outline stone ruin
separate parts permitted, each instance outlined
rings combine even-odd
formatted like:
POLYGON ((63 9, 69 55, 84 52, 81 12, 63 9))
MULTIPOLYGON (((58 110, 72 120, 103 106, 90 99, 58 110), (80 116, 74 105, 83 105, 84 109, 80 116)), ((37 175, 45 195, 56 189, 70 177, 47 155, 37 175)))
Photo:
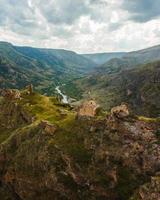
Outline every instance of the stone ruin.
POLYGON ((79 107, 77 115, 78 119, 80 117, 92 117, 96 116, 100 107, 101 106, 97 105, 95 101, 91 100, 89 101, 84 102, 80 107, 79 107))
POLYGON ((39 125, 42 130, 43 130, 45 134, 54 135, 55 131, 57 130, 57 126, 53 124, 51 124, 47 121, 43 120, 39 123, 41 124, 39 125))

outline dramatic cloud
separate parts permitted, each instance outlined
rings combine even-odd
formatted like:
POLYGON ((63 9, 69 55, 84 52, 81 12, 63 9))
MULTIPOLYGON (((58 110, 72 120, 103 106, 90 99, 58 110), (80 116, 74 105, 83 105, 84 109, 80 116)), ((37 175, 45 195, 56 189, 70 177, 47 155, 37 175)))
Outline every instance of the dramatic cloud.
POLYGON ((54 0, 50 0, 48 3, 44 4, 44 0, 42 0, 38 2, 39 8, 41 12, 47 20, 49 22, 55 24, 67 24, 69 25, 73 23, 77 20, 83 15, 86 15, 90 13, 90 11, 89 7, 86 2, 87 1, 75 0, 77 1, 67 0, 60 0, 56 1, 54 0))
POLYGON ((160 0, 138 0, 128 1, 124 0, 123 5, 122 3, 122 8, 126 9, 131 15, 130 14, 130 19, 135 21, 138 22, 146 22, 156 18, 160 17, 160 10, 159 8, 160 4, 160 0))
POLYGON ((69 49, 80 52, 93 52, 116 51, 128 51, 142 48, 160 43, 160 29, 159 8, 160 0, 135 0, 133 1, 125 0, 48 0, 0 0, 0 40, 4 40, 19 45, 29 45, 38 47, 59 48, 69 49))

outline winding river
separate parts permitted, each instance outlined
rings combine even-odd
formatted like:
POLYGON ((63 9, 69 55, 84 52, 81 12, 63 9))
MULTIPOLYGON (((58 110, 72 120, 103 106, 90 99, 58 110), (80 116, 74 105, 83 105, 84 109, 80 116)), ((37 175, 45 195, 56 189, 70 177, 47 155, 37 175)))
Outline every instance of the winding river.
POLYGON ((60 89, 60 86, 57 86, 55 89, 57 92, 62 98, 62 103, 68 104, 69 103, 68 98, 66 95, 64 95, 60 89))

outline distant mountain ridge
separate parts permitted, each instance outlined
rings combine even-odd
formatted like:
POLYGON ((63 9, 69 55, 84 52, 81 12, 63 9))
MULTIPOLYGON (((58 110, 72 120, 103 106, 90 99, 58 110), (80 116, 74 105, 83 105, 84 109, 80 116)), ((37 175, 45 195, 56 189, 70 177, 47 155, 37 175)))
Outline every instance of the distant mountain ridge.
MULTIPOLYGON (((119 87, 125 78, 122 74, 126 74, 127 80, 131 79, 129 84, 138 86, 136 90, 140 95, 141 93, 138 88, 141 88, 140 82, 138 76, 141 80, 141 75, 139 73, 145 73, 145 66, 142 71, 136 71, 136 76, 134 76, 134 69, 142 68, 141 65, 160 60, 160 45, 141 50, 123 54, 118 52, 117 56, 123 56, 120 58, 116 57, 115 53, 110 55, 114 57, 104 64, 99 66, 93 61, 83 55, 80 55, 74 52, 61 49, 48 49, 28 47, 20 47, 4 42, 0 42, 0 88, 22 88, 31 83, 34 85, 35 89, 48 95, 54 95, 56 86, 59 85, 65 84, 64 88, 61 89, 71 97, 80 99, 85 92, 85 94, 89 91, 93 91, 90 93, 108 109, 114 106, 118 102, 125 99, 123 95, 117 95, 121 90, 119 87), (134 79, 136 80, 132 80, 132 72, 134 79), (133 82, 137 80, 138 84, 133 82), (104 99, 104 93, 107 93, 104 99), (130 73, 126 71, 131 70, 130 73), (78 84, 74 81, 77 80, 78 84), (117 85, 115 89, 115 84, 117 85)), ((157 63, 158 67, 153 68, 148 73, 148 75, 144 76, 145 81, 144 85, 146 85, 148 77, 154 75, 159 69, 159 62, 157 63)), ((155 91, 152 87, 155 97, 158 96, 159 87, 158 83, 155 91)), ((107 58, 107 54, 95 54, 98 55, 107 58)), ((137 97, 133 96, 134 105, 135 104, 137 97)), ((130 88, 128 84, 128 88, 124 88, 126 92, 130 88)), ((152 67, 152 63, 149 65, 152 67)))
POLYGON ((109 53, 100 53, 86 54, 82 54, 83 56, 91 60, 99 65, 101 65, 105 63, 111 59, 116 58, 121 58, 126 55, 126 52, 113 52, 109 53))
POLYGON ((110 109, 110 108, 119 104, 122 102, 127 102, 132 108, 135 112, 139 114, 141 113, 148 116, 160 116, 160 106, 159 102, 160 96, 160 45, 157 46, 138 51, 128 53, 124 57, 120 58, 115 58, 110 60, 101 66, 95 69, 95 71, 85 78, 81 80, 78 84, 81 88, 87 98, 91 98, 95 99, 106 109, 110 109))
POLYGON ((146 63, 160 60, 160 45, 158 45, 156 46, 150 47, 145 49, 131 52, 127 53, 121 58, 114 58, 105 63, 98 68, 97 71, 103 74, 106 73, 113 73, 118 72, 121 70, 123 70, 129 68, 133 68, 137 65, 144 64, 146 63))
MULTIPOLYGON (((85 72, 90 70, 90 69, 96 65, 96 64, 89 59, 85 58, 81 55, 76 53, 76 52, 71 51, 62 49, 51 49, 39 48, 27 47, 23 47, 15 46, 15 49, 22 54, 37 60, 45 62, 47 64, 57 64, 60 62, 62 62, 65 66, 68 65, 73 65, 70 67, 77 67, 76 71, 77 70, 79 70, 79 72, 85 73, 85 72)), ((72 70, 74 70, 73 68, 72 70)))
POLYGON ((53 92, 53 86, 60 82, 66 82, 71 80, 75 78, 83 76, 91 70, 97 65, 88 59, 74 52, 65 50, 47 49, 28 47, 18 47, 6 42, 0 42, 0 88, 7 87, 21 88, 30 83, 33 83, 36 87, 39 90, 49 94, 53 92))

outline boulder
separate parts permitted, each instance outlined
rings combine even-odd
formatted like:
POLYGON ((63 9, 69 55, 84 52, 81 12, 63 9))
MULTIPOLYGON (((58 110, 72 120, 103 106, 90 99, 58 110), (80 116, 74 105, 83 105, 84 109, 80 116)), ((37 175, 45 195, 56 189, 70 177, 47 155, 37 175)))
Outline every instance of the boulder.
POLYGON ((119 106, 113 107, 111 110, 111 116, 114 117, 121 119, 128 117, 130 115, 128 107, 126 104, 122 104, 119 106))
POLYGON ((98 106, 95 101, 91 100, 86 102, 85 102, 79 107, 77 115, 79 116, 77 117, 84 117, 82 116, 92 117, 96 116, 97 113, 100 107, 99 108, 99 104, 98 106))
POLYGON ((44 131, 44 133, 51 135, 53 135, 57 129, 57 126, 53 124, 51 124, 47 121, 43 120, 40 122, 40 126, 39 124, 40 128, 44 131))

